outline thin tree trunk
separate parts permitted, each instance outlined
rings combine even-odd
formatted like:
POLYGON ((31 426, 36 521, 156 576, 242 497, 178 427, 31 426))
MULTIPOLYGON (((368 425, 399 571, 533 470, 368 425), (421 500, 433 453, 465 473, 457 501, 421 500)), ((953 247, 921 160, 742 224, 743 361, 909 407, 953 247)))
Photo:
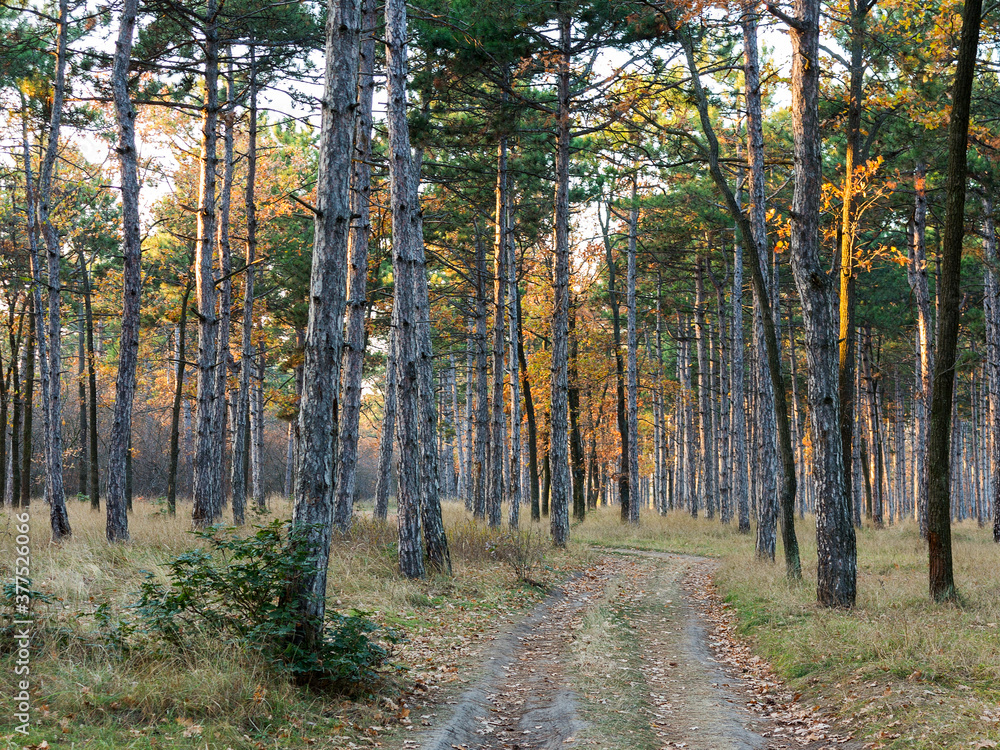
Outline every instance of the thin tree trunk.
POLYGON ((538 455, 538 434, 536 417, 525 353, 523 339, 523 321, 521 311, 520 293, 513 300, 516 306, 517 346, 517 358, 521 375, 521 383, 524 394, 525 412, 528 430, 528 462, 531 521, 537 521, 541 519, 538 455))
POLYGON ((506 268, 508 276, 506 280, 508 291, 507 299, 508 329, 508 361, 511 407, 511 450, 510 454, 511 470, 509 493, 509 526, 513 529, 518 528, 523 491, 522 482, 522 428, 520 383, 521 369, 519 357, 520 308, 517 266, 513 235, 512 220, 508 204, 507 231, 504 244, 507 256, 506 268))
POLYGON ((698 369, 699 450, 701 464, 700 505, 705 508, 708 519, 714 518, 714 504, 716 500, 716 483, 717 477, 715 452, 712 438, 714 429, 711 405, 711 383, 708 360, 709 355, 705 317, 706 300, 703 281, 704 271, 704 259, 700 256, 696 262, 695 276, 696 284, 695 328, 698 369))
POLYGON ((917 393, 917 408, 915 458, 914 466, 916 482, 915 494, 917 515, 921 535, 926 538, 927 530, 927 466, 928 419, 933 387, 934 358, 925 236, 927 206, 926 183, 926 168, 923 162, 917 162, 914 172, 915 204, 913 214, 909 223, 909 247, 907 271, 908 280, 917 305, 917 339, 919 366, 918 376, 920 387, 917 393))
MULTIPOLYGON (((77 371, 76 375, 78 404, 78 433, 79 453, 77 459, 78 481, 77 489, 78 499, 82 500, 86 493, 88 474, 87 462, 88 458, 88 442, 87 431, 88 425, 87 412, 85 366, 85 321, 82 301, 77 304, 78 315, 77 320, 77 371)), ((5 433, 6 427, 6 420, 7 392, 5 388, 3 404, 3 416, 0 420, 0 425, 5 433)), ((0 456, 0 467, 6 467, 5 456, 0 456)), ((0 499, 4 496, 4 492, 0 490, 0 499)))
POLYGON ((250 387, 253 345, 253 320, 257 227, 255 190, 257 157, 257 76, 255 48, 251 40, 249 51, 250 57, 250 74, 248 120, 247 171, 244 198, 246 218, 246 238, 239 382, 236 400, 236 412, 233 429, 231 472, 232 504, 234 523, 243 524, 247 492, 247 477, 250 411, 250 387))
MULTIPOLYGON (((628 227, 627 290, 626 296, 627 312, 627 348, 628 414, 627 418, 628 440, 630 448, 627 467, 630 488, 638 486, 639 478, 638 405, 637 339, 636 306, 637 244, 639 209, 637 193, 638 174, 634 173, 632 178, 628 227)), ((631 524, 638 524, 640 519, 640 502, 629 500, 628 519, 631 524)), ((639 165, 633 165, 634 170, 639 165)))
POLYGON ((928 530, 930 595, 935 601, 954 600, 957 596, 952 566, 949 481, 951 476, 950 449, 950 428, 955 376, 956 349, 959 329, 961 259, 963 250, 968 138, 971 96, 978 46, 982 9, 982 0, 967 0, 963 14, 963 22, 953 89, 948 142, 948 167, 946 185, 946 209, 941 256, 941 273, 938 280, 938 337, 928 436, 928 530))
POLYGON ((197 368, 197 403, 193 490, 194 504, 192 518, 195 527, 204 528, 221 520, 221 474, 218 469, 221 458, 220 437, 217 433, 216 411, 218 395, 218 336, 219 324, 213 259, 216 239, 216 183, 219 55, 218 44, 218 0, 206 0, 204 54, 204 101, 202 113, 202 125, 196 255, 196 292, 199 326, 199 352, 197 368))
POLYGON ((617 263, 613 255, 610 234, 611 208, 609 203, 608 208, 607 225, 603 226, 604 241, 608 268, 608 297, 612 315, 612 339, 615 355, 617 425, 621 450, 620 459, 623 469, 618 474, 618 491, 622 522, 629 520, 629 500, 630 496, 629 473, 625 467, 629 466, 629 437, 626 404, 625 362, 622 356, 620 310, 618 292, 616 287, 617 263))
POLYGON ((569 464, 567 458, 568 398, 568 335, 570 263, 569 211, 570 111, 571 17, 564 13, 559 18, 559 53, 557 65, 557 142, 555 158, 554 235, 554 267, 553 290, 550 435, 549 459, 551 475, 550 528, 553 544, 560 547, 567 545, 569 534, 569 464))
POLYGON ((501 506, 504 493, 502 466, 505 451, 504 400, 504 331, 506 245, 508 233, 507 221, 508 205, 508 159, 507 138, 504 134, 500 139, 497 155, 497 169, 495 221, 496 226, 494 248, 494 282, 493 357, 493 371, 491 409, 491 472, 487 502, 487 519, 489 527, 498 528, 501 524, 501 506))
POLYGON ((88 493, 92 510, 99 510, 100 503, 97 398, 96 356, 94 341, 94 322, 92 308, 92 293, 88 270, 81 256, 81 278, 84 306, 86 333, 88 401, 89 475, 89 484, 88 493))
POLYGON ((386 521, 388 510, 388 499, 390 490, 393 447, 395 435, 397 396, 397 369, 396 365, 397 333, 393 328, 389 335, 389 344, 386 362, 386 380, 376 479, 376 490, 373 515, 378 520, 386 521))
POLYGON ((984 231, 984 254, 986 261, 985 284, 986 361, 988 391, 987 428, 985 432, 989 439, 988 462, 990 479, 987 485, 993 509, 993 540, 1000 545, 1000 250, 992 201, 987 190, 983 199, 984 231))
POLYGON ((266 370, 265 361, 265 349, 262 344, 260 347, 251 346, 249 362, 251 366, 256 363, 257 373, 251 385, 251 394, 250 432, 251 440, 251 496, 258 511, 266 511, 266 500, 263 479, 263 446, 264 424, 264 395, 263 390, 266 370))
MULTIPOLYGON (((218 202, 218 216, 219 294, 218 298, 219 316, 218 332, 217 395, 215 406, 215 429, 219 445, 219 460, 214 469, 219 478, 214 480, 220 488, 220 514, 231 490, 230 475, 225 474, 224 467, 227 454, 226 445, 229 434, 229 404, 230 396, 228 386, 232 309, 232 253, 230 237, 230 215, 234 162, 234 136, 235 102, 233 98, 234 82, 231 58, 227 72, 227 99, 223 115, 223 183, 218 202)), ((231 57, 231 48, 227 47, 226 54, 231 57)), ((234 515, 234 523, 242 524, 234 515)))
POLYGON ((361 42, 357 108, 355 126, 355 155, 351 167, 351 209, 352 219, 349 238, 349 253, 350 273, 348 278, 346 346, 342 389, 343 401, 340 430, 340 452, 337 471, 334 523, 345 534, 351 526, 356 483, 363 368, 366 337, 368 247, 371 230, 370 217, 372 118, 373 109, 375 42, 377 11, 375 0, 362 0, 362 27, 364 35, 361 42))
POLYGON ((569 357, 568 368, 569 387, 567 395, 570 423, 570 457, 572 481, 572 513, 575 520, 583 521, 586 515, 585 470, 583 444, 580 425, 580 397, 578 381, 578 343, 576 333, 576 307, 572 303, 568 323, 568 353, 569 357))
POLYGON ((29 298, 29 323, 26 342, 22 384, 23 404, 21 452, 19 457, 15 452, 14 461, 21 461, 20 478, 20 496, 14 496, 14 504, 27 509, 30 504, 32 485, 33 429, 35 377, 36 342, 37 328, 35 309, 35 295, 29 298))
POLYGON ((185 286, 181 301, 181 307, 178 325, 178 336, 176 372, 176 379, 171 414, 169 460, 167 486, 167 505, 169 514, 173 516, 176 512, 177 479, 179 458, 180 419, 184 387, 186 363, 186 344, 187 310, 189 300, 192 289, 192 284, 189 280, 185 286))
POLYGON ((136 385, 141 305, 141 242, 139 218, 139 190, 137 155, 135 143, 135 112, 128 94, 128 72, 138 9, 138 0, 126 0, 122 12, 112 71, 112 82, 119 140, 116 151, 120 162, 122 213, 123 295, 118 373, 116 379, 115 400, 109 445, 106 537, 111 542, 123 542, 129 539, 125 485, 125 465, 131 440, 133 407, 136 385))
POLYGON ((475 328, 476 368, 475 441, 475 459, 473 469, 474 495, 473 500, 473 511, 475 519, 485 519, 487 514, 489 475, 488 461, 490 432, 488 398, 487 322, 486 283, 487 272, 486 267, 485 244, 477 231, 476 244, 476 309, 475 328))

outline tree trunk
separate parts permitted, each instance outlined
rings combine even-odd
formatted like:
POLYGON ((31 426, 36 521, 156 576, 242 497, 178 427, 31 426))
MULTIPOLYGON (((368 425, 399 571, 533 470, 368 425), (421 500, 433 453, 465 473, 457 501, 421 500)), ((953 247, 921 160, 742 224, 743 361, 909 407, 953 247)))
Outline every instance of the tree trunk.
POLYGON ((94 322, 92 308, 92 295, 89 274, 86 264, 81 262, 81 273, 86 332, 88 400, 89 476, 89 484, 88 493, 92 510, 99 510, 100 502, 97 401, 96 354, 94 343, 94 322))
POLYGON ((300 618, 295 638, 309 651, 317 649, 323 636, 328 561, 331 541, 334 492, 334 464, 337 454, 339 392, 350 215, 350 175, 354 141, 354 114, 359 63, 360 19, 359 0, 329 0, 327 9, 324 82, 317 185, 317 203, 310 283, 310 303, 304 350, 302 398, 299 413, 300 442, 293 511, 293 526, 302 530, 312 558, 296 593, 300 618))
POLYGON ((560 547, 567 545, 569 534, 569 466, 567 458, 568 398, 568 332, 570 263, 569 223, 570 219, 569 189, 570 133, 570 72, 571 54, 570 45, 571 17, 563 13, 559 18, 559 51, 557 78, 557 132, 555 162, 554 235, 554 260, 552 336, 551 393, 549 462, 551 474, 550 529, 553 543, 560 547))
MULTIPOLYGON (((218 221, 219 287, 218 361, 216 371, 217 383, 215 411, 215 432, 218 440, 219 460, 214 469, 219 478, 213 480, 220 488, 220 515, 231 489, 230 476, 225 474, 226 446, 229 430, 229 396, 228 383, 232 310, 232 253, 230 237, 230 214, 234 161, 234 135, 235 103, 233 99, 234 83, 231 59, 227 73, 227 99, 223 114, 223 183, 218 202, 218 221)), ((231 48, 227 47, 226 55, 231 57, 231 48)), ((242 524, 234 516, 234 523, 242 524)))
MULTIPOLYGON (((628 390, 627 423, 629 450, 627 467, 630 488, 638 486, 639 477, 638 406, 637 337, 636 309, 637 243, 639 208, 637 194, 638 176, 636 172, 632 177, 628 226, 627 291, 627 368, 628 390)), ((638 498, 630 499, 628 510, 628 521, 633 524, 638 524, 640 519, 640 505, 638 498)))
POLYGON ((984 255, 986 260, 985 287, 986 358, 988 392, 987 429, 984 434, 988 436, 988 460, 990 480, 987 484, 993 509, 993 540, 1000 545, 1000 252, 993 203, 989 193, 985 191, 983 201, 984 229, 984 255))
MULTIPOLYGON (((766 239, 759 224, 755 226, 742 211, 719 165, 719 145, 709 118, 708 101, 698 74, 690 39, 685 36, 682 40, 695 91, 701 124, 709 144, 708 151, 710 171, 716 186, 722 194, 733 220, 738 223, 740 239, 744 247, 750 251, 751 276, 755 295, 761 309, 760 319, 766 352, 767 368, 769 375, 782 469, 782 478, 779 507, 787 577, 794 579, 801 578, 801 566, 794 526, 794 505, 796 490, 796 479, 787 408, 776 329, 766 282, 763 274, 762 257, 766 239)), ((755 33, 745 35, 755 40, 756 16, 751 13, 755 33)), ((770 496, 770 485, 766 485, 763 495, 770 496)), ((751 48, 756 54, 756 44, 751 48)))
POLYGON ((569 386, 567 395, 570 424, 570 458, 572 478, 573 518, 579 521, 584 521, 586 514, 585 479, 585 470, 583 444, 580 425, 580 397, 578 381, 578 343, 576 335, 576 309, 572 302, 568 323, 568 357, 568 374, 569 386))
POLYGON ((167 503, 168 511, 171 516, 175 515, 176 511, 177 478, 179 458, 180 419, 183 397, 186 363, 186 343, 187 311, 192 285, 189 280, 185 286, 181 301, 181 307, 178 325, 178 336, 176 372, 176 379, 171 414, 169 461, 167 485, 167 503))
POLYGON ((946 211, 941 256, 942 265, 938 283, 938 338, 928 437, 928 529, 930 594, 935 601, 954 600, 957 596, 952 567, 949 484, 951 468, 949 452, 952 403, 955 375, 956 348, 959 330, 961 258, 963 250, 968 138, 971 98, 982 13, 982 0, 966 0, 953 90, 948 142, 948 168, 946 184, 946 211))
POLYGON ((625 362, 622 353, 620 310, 618 294, 616 286, 617 266, 612 251, 610 232, 611 208, 609 203, 608 208, 607 224, 603 228, 604 241, 608 268, 608 297, 612 315, 612 339, 615 355, 617 424, 621 449, 620 460, 623 469, 618 474, 618 491, 622 522, 628 521, 630 517, 629 504, 630 492, 629 479, 630 475, 627 469, 629 465, 629 436, 626 405, 625 362))
POLYGON ((843 198, 840 231, 839 324, 839 367, 840 427, 843 455, 845 494, 852 498, 852 435, 855 416, 854 367, 854 343, 856 334, 854 320, 855 296, 855 274, 853 254, 855 235, 855 171, 861 158, 860 151, 864 64, 863 60, 865 19, 871 6, 868 0, 850 0, 850 77, 847 114, 847 134, 845 160, 843 198))
POLYGON ((109 445, 106 537, 111 542, 126 542, 129 538, 125 491, 125 463, 132 430, 132 415, 136 384, 141 306, 141 243, 139 213, 139 191, 137 154, 135 142, 135 112, 128 94, 128 74, 139 0, 126 0, 123 7, 113 63, 112 82, 119 140, 116 151, 120 162, 122 213, 123 297, 118 371, 116 380, 115 399, 109 445))
MULTIPOLYGON (((79 452, 77 458, 77 469, 78 473, 77 488, 78 499, 82 500, 86 493, 88 475, 87 458, 88 460, 87 415, 85 364, 85 320, 82 301, 77 304, 77 368, 76 377, 78 406, 78 436, 79 452)), ((3 394, 3 415, 0 421, 1 435, 6 433, 6 419, 7 391, 5 382, 3 394)), ((0 467, 6 468, 4 454, 0 458, 0 467)), ((0 491, 0 499, 4 496, 4 492, 0 491)), ((1 490, 6 489, 0 484, 1 490)))
POLYGON ((396 364, 397 336, 396 329, 390 329, 388 353, 386 360, 386 380, 384 396, 383 417, 381 428, 376 480, 376 490, 373 513, 376 519, 384 521, 387 517, 391 477, 393 446, 395 435, 397 404, 397 368, 396 364))
POLYGON ((933 388, 934 357, 925 236, 927 207, 926 182, 926 166, 919 160, 914 171, 915 204, 913 214, 908 227, 909 233, 907 277, 917 305, 917 338, 919 365, 918 375, 920 387, 916 395, 916 443, 914 447, 915 495, 917 516, 921 535, 926 538, 927 530, 928 465, 927 460, 928 432, 928 417, 933 388))
POLYGON ((253 359, 253 320, 257 227, 255 189, 257 157, 257 71, 254 45, 251 40, 249 51, 250 57, 250 71, 248 120, 247 171, 245 188, 246 238, 239 383, 236 399, 236 412, 233 429, 231 472, 232 504, 234 523, 243 524, 247 492, 247 476, 250 411, 250 384, 253 359))
POLYGON ((350 530, 355 492, 362 390, 362 382, 366 335, 368 247, 371 230, 370 215, 372 119, 374 87, 375 31, 377 23, 376 0, 362 0, 362 27, 364 34, 361 45, 357 111, 355 125, 355 155, 351 167, 351 208, 352 220, 349 238, 349 253, 350 273, 348 279, 346 340, 342 389, 343 401, 340 430, 340 453, 337 465, 336 498, 333 522, 343 534, 350 530))
POLYGON ((518 528, 523 491, 522 482, 522 427, 520 386, 521 368, 519 356, 520 346, 520 311, 518 278, 516 256, 513 238, 513 227, 508 204, 507 233, 504 244, 507 256, 506 268, 508 275, 506 282, 508 289, 508 361, 511 407, 511 450, 510 454, 511 472, 509 492, 509 526, 513 529, 518 528))
POLYGON ((407 73, 406 42, 407 24, 405 3, 400 0, 389 0, 385 3, 390 179, 394 287, 393 326, 397 332, 399 478, 397 498, 399 538, 398 553, 401 571, 409 578, 424 577, 423 547, 421 538, 420 403, 420 362, 422 351, 418 313, 420 302, 417 297, 417 275, 423 271, 418 245, 422 238, 417 236, 419 209, 412 172, 413 166, 406 115, 407 105, 406 81, 407 73))
POLYGON ((485 245, 481 236, 477 232, 476 243, 476 307, 475 330, 476 372, 475 437, 475 459, 473 469, 474 495, 473 500, 473 513, 475 519, 485 519, 487 514, 489 475, 489 443, 490 435, 488 397, 488 385, 486 285, 487 272, 486 267, 485 245))
POLYGON ((265 349, 263 345, 257 347, 251 346, 249 362, 251 366, 255 363, 257 369, 256 376, 251 384, 251 403, 250 424, 251 446, 251 494, 256 509, 261 512, 266 510, 266 500, 263 481, 263 446, 264 424, 264 395, 263 390, 266 370, 265 361, 265 349))
MULTIPOLYGON (((513 300, 516 306, 517 346, 517 358, 521 375, 521 384, 524 392, 525 412, 528 430, 528 462, 531 520, 536 521, 540 520, 540 496, 538 456, 538 437, 537 424, 523 341, 523 323, 520 296, 519 292, 513 300)), ((516 275, 513 283, 516 285, 516 275)), ((511 246, 513 252, 513 242, 511 246)))
POLYGON ((23 402, 21 455, 14 454, 14 461, 21 460, 20 481, 20 496, 14 496, 14 505, 27 509, 30 505, 32 481, 33 435, 33 409, 35 382, 35 370, 37 326, 35 308, 36 295, 30 298, 28 314, 29 318, 22 383, 23 402))
POLYGON ((803 324, 808 362, 808 387, 812 432, 814 478, 817 490, 818 601, 825 606, 853 607, 856 595, 856 543, 848 496, 845 491, 843 453, 840 435, 838 376, 837 324, 834 315, 831 285, 821 262, 818 231, 821 194, 821 143, 818 112, 820 68, 819 59, 820 0, 796 0, 794 22, 790 29, 793 48, 792 85, 792 112, 794 165, 794 185, 790 242, 792 267, 802 306, 803 324))
POLYGON ((501 136, 497 156, 496 206, 495 211, 494 274, 493 369, 491 411, 491 472, 487 502, 487 520, 490 528, 498 528, 501 524, 501 506, 504 493, 502 468, 505 450, 504 399, 504 330, 506 246, 508 234, 507 220, 508 206, 508 165, 507 136, 501 136))
MULTIPOLYGON (((418 149, 413 160, 411 175, 411 195, 409 204, 414 214, 410 229, 416 263, 413 267, 412 284, 416 302, 415 313, 418 324, 419 345, 418 378, 421 411, 419 436, 421 445, 420 472, 421 489, 420 496, 420 508, 424 542, 427 560, 435 572, 451 576, 452 569, 441 507, 437 435, 436 393, 434 385, 433 352, 430 319, 430 304, 419 190, 419 178, 423 155, 422 149, 418 149)), ((405 116, 401 121, 406 124, 405 116)))
POLYGON ((708 359, 709 354, 708 349, 705 315, 706 301, 703 278, 704 274, 704 259, 700 256, 696 262, 695 275, 696 285, 695 328, 698 371, 699 448, 701 465, 700 504, 704 508, 709 519, 713 518, 717 487, 716 456, 712 438, 714 430, 711 402, 712 397, 708 359))
POLYGON ((216 183, 219 55, 218 46, 218 0, 206 0, 204 54, 204 101, 203 105, 195 272, 199 328, 199 348, 197 382, 197 421, 194 466, 193 493, 194 504, 192 517, 195 527, 204 528, 220 521, 222 502, 220 480, 221 442, 217 431, 216 413, 218 394, 218 332, 219 324, 213 260, 216 237, 216 183))

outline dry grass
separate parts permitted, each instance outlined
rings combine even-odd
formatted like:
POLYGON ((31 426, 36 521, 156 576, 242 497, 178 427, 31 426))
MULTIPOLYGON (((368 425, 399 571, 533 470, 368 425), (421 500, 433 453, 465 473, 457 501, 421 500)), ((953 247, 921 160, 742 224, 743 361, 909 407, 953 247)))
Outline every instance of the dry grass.
MULTIPOLYGON (((51 747, 130 748, 318 748, 346 748, 368 725, 392 722, 377 703, 353 703, 296 689, 253 654, 221 643, 209 633, 191 633, 189 648, 182 653, 163 648, 120 649, 93 614, 103 604, 114 616, 132 603, 146 571, 164 577, 166 561, 202 543, 190 532, 190 506, 181 505, 175 518, 162 513, 160 505, 137 499, 130 521, 131 543, 111 546, 105 541, 104 514, 90 512, 89 505, 70 503, 73 538, 58 546, 50 545, 47 508, 40 501, 32 507, 32 587, 54 600, 35 606, 36 631, 31 657, 34 718, 41 722, 29 738, 8 734, 7 747, 46 740, 51 747)), ((412 670, 424 667, 427 643, 462 637, 470 622, 487 632, 494 622, 531 606, 544 593, 519 582, 502 546, 511 534, 468 525, 462 507, 446 503, 445 518, 452 544, 454 577, 431 576, 416 582, 398 576, 395 520, 382 524, 362 515, 348 536, 334 540, 328 578, 328 605, 341 610, 358 609, 369 612, 374 619, 415 637, 399 647, 396 662, 412 670)), ((12 696, 16 682, 8 644, 0 644, 0 692, 12 696)), ((0 548, 14 548, 14 525, 9 511, 0 513, 0 548)), ((291 515, 286 500, 271 498, 271 511, 252 521, 257 524, 291 515)), ((0 577, 11 581, 13 554, 0 555, 0 577)), ((387 697, 395 697, 405 682, 392 679, 384 686, 387 697)), ((551 582, 562 575, 558 569, 540 570, 540 579, 551 582)), ((0 718, 0 731, 12 731, 11 717, 0 718)))

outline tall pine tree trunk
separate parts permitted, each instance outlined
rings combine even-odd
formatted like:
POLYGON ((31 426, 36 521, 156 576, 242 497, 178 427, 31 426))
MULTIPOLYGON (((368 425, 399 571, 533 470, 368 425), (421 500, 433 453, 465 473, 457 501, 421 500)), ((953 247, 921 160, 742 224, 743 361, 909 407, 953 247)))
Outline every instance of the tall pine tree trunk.
POLYGON ((125 489, 125 465, 132 428, 132 412, 136 385, 141 305, 141 241, 139 219, 139 184, 134 122, 135 112, 128 94, 128 74, 139 0, 126 0, 122 12, 112 71, 112 82, 119 140, 116 151, 120 162, 122 213, 123 297, 119 359, 109 450, 106 536, 110 542, 123 542, 129 539, 125 489))
POLYGON ((930 595, 936 601, 952 600, 958 597, 953 575, 951 542, 951 506, 949 488, 952 467, 949 452, 957 341, 959 332, 961 259, 963 250, 968 138, 972 86, 974 78, 982 11, 982 0, 966 0, 952 98, 948 140, 948 167, 946 183, 946 209, 941 255, 941 270, 938 286, 938 337, 928 436, 928 471, 929 477, 927 503, 930 595))
MULTIPOLYGON (((639 209, 637 193, 638 174, 634 173, 632 177, 628 226, 627 291, 626 295, 627 313, 627 368, 628 390, 628 440, 630 448, 627 467, 630 488, 637 487, 639 482, 638 403, 637 340, 636 302, 637 246, 639 209)), ((628 510, 628 521, 633 524, 638 524, 640 519, 640 504, 637 498, 630 498, 628 510)), ((633 165, 634 170, 639 165, 633 165)))
POLYGON ((987 355, 986 360, 988 395, 987 421, 988 427, 985 433, 988 437, 988 463, 990 480, 987 484, 993 509, 993 540, 1000 545, 1000 249, 992 200, 987 190, 983 199, 984 233, 984 255, 986 259, 984 309, 985 314, 987 355))
POLYGON ((255 186, 257 159, 257 71, 254 45, 252 40, 249 48, 250 60, 249 105, 247 115, 248 119, 247 172, 244 196, 246 221, 245 261, 239 381, 233 430, 231 469, 232 506, 235 524, 243 523, 247 497, 248 434, 250 418, 250 391, 251 369, 253 362, 253 320, 257 227, 255 186))
POLYGON ((196 292, 199 326, 199 352, 197 366, 197 403, 193 490, 194 506, 192 516, 194 525, 200 529, 221 521, 222 494, 220 466, 221 444, 217 429, 216 414, 218 394, 218 334, 219 324, 213 259, 216 239, 216 183, 219 57, 218 42, 218 0, 206 0, 204 35, 204 97, 202 113, 201 153, 195 270, 196 274, 196 292))
POLYGON ((418 255, 419 206, 414 204, 417 199, 407 120, 406 78, 408 69, 406 53, 407 20, 405 3, 400 0, 389 0, 385 3, 389 142, 389 160, 392 219, 393 270, 394 278, 393 327, 397 330, 399 486, 397 495, 399 540, 398 553, 401 572, 409 578, 424 577, 423 546, 421 536, 421 498, 420 443, 421 439, 420 376, 421 343, 417 275, 423 271, 422 259, 418 255))
POLYGON ((569 164, 570 160, 570 109, 571 17, 564 13, 558 18, 559 34, 559 46, 557 78, 557 126, 555 165, 554 230, 554 255, 550 429, 549 461, 551 474, 550 530, 553 543, 557 546, 565 546, 569 536, 569 465, 567 453, 568 443, 568 320, 569 316, 570 244, 569 164))
POLYGON ((360 52, 360 65, 358 91, 358 106, 356 114, 355 155, 351 167, 351 206, 352 220, 349 239, 349 255, 350 273, 348 278, 347 323, 342 390, 343 401, 340 431, 340 452, 337 467, 337 494, 335 504, 335 523, 340 532, 347 532, 351 524, 356 483, 362 381, 366 336, 368 246, 371 229, 370 216, 372 118, 374 87, 375 29, 377 22, 376 0, 364 0, 362 8, 362 27, 364 31, 360 52))
POLYGON ((802 306, 808 363, 808 388, 817 497, 818 601, 825 606, 853 607, 856 595, 856 540, 844 478, 843 450, 840 435, 837 323, 834 312, 832 288, 820 259, 819 222, 822 176, 821 143, 818 108, 820 67, 819 58, 820 0, 794 0, 794 18, 789 19, 793 50, 792 81, 792 111, 794 170, 794 185, 790 242, 792 267, 802 306))
POLYGON ((350 217, 350 176, 354 142, 354 114, 359 61, 360 19, 359 0, 329 0, 327 10, 324 83, 317 183, 317 215, 315 223, 310 284, 310 303, 304 350, 302 396, 299 413, 300 445, 294 496, 292 525, 303 533, 310 555, 309 566, 294 593, 300 616, 295 638, 308 652, 317 649, 324 634, 327 572, 332 531, 334 492, 334 464, 337 453, 339 391, 350 217))

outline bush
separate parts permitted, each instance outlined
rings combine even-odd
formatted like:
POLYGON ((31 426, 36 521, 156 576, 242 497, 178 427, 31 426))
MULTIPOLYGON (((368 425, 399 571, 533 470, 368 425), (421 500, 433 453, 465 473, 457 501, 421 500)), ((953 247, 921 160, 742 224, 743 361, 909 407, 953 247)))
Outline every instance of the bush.
POLYGON ((538 586, 532 577, 535 568, 543 562, 547 543, 543 536, 532 530, 501 528, 490 528, 482 524, 467 520, 449 530, 450 546, 456 557, 473 562, 496 561, 508 566, 516 580, 538 586))
POLYGON ((396 635, 379 627, 360 612, 351 610, 347 615, 328 611, 323 638, 316 649, 306 649, 298 643, 297 625, 302 621, 297 599, 291 595, 309 565, 309 547, 304 541, 305 530, 291 530, 287 522, 275 521, 247 537, 238 536, 235 529, 218 527, 192 533, 206 542, 206 547, 187 551, 167 563, 167 584, 162 583, 147 571, 134 608, 137 614, 136 629, 183 648, 192 627, 213 637, 258 651, 279 670, 341 692, 354 692, 376 680, 388 663, 396 635))

